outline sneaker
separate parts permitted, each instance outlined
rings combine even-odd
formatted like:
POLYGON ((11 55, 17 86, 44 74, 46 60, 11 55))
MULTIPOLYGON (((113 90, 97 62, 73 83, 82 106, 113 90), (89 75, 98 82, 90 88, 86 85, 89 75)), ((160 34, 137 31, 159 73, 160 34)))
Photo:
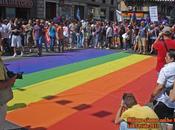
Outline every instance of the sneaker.
POLYGON ((13 57, 16 57, 17 55, 18 54, 14 53, 13 57))
POLYGON ((23 56, 23 52, 21 52, 21 56, 23 56))
POLYGON ((32 53, 32 49, 29 49, 29 52, 32 53))

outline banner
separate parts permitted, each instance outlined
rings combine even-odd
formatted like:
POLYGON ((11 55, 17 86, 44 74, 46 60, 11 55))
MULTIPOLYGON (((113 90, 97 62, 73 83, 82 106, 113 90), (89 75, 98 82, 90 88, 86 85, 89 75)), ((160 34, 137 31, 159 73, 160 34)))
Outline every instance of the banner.
POLYGON ((0 6, 13 7, 26 8, 32 8, 33 4, 33 1, 31 0, 0 0, 0 6))
POLYGON ((158 11, 157 6, 150 6, 149 8, 150 20, 153 22, 157 22, 158 20, 158 11))
POLYGON ((80 15, 80 11, 79 6, 76 13, 77 20, 78 18, 79 22, 81 19, 80 15))
POLYGON ((123 21, 122 12, 121 12, 118 10, 116 10, 116 14, 117 20, 118 22, 122 22, 123 21))

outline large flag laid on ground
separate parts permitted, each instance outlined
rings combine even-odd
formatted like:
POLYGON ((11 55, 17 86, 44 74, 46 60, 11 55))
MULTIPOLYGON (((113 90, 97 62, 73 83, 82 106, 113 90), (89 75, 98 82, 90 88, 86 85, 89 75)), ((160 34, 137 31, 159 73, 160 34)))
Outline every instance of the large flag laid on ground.
POLYGON ((10 61, 6 62, 10 71, 11 70, 18 72, 18 66, 21 66, 20 70, 24 72, 23 80, 17 80, 13 88, 14 98, 11 102, 8 103, 8 109, 7 120, 8 120, 16 124, 29 130, 117 130, 119 125, 115 125, 113 121, 116 115, 116 110, 119 106, 123 93, 130 92, 134 94, 138 100, 140 105, 144 105, 147 101, 153 90, 156 82, 157 77, 155 69, 156 61, 156 57, 134 54, 129 52, 117 50, 84 49, 79 50, 72 50, 60 55, 59 53, 41 57, 32 57, 24 58, 14 61, 10 61))

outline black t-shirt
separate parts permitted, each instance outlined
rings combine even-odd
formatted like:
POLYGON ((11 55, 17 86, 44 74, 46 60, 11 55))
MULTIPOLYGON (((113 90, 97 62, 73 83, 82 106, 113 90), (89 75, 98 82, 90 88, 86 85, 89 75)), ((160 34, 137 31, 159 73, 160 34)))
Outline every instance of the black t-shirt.
POLYGON ((40 36, 44 36, 45 34, 45 27, 42 23, 40 26, 39 34, 40 36))
POLYGON ((20 25, 12 25, 11 29, 12 27, 12 35, 20 35, 20 25))

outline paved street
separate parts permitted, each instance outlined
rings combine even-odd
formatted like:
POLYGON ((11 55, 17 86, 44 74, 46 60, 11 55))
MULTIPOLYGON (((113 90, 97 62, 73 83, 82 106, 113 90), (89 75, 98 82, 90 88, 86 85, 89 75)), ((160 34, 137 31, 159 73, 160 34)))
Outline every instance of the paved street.
POLYGON ((113 130, 117 129, 115 125, 111 121, 115 119, 116 109, 119 104, 121 95, 126 91, 130 91, 136 94, 141 104, 145 104, 148 100, 143 97, 151 93, 151 88, 148 92, 147 86, 153 87, 156 77, 154 69, 155 58, 151 56, 139 55, 119 50, 85 49, 87 50, 76 50, 62 54, 54 54, 50 55, 46 54, 41 57, 32 56, 14 59, 12 60, 6 59, 6 63, 10 69, 16 72, 23 71, 24 73, 23 80, 17 80, 13 89, 14 95, 14 99, 9 103, 7 119, 12 122, 30 130, 59 130, 57 129, 66 130, 70 129, 70 125, 75 130, 86 130, 86 126, 88 126, 94 130, 104 130, 108 129, 113 130), (145 91, 144 95, 138 93, 141 89, 145 91), (152 82, 146 82, 150 76, 151 76, 152 82), (82 125, 81 126, 77 124, 79 121, 82 125), (99 123, 101 125, 94 125, 99 123))

